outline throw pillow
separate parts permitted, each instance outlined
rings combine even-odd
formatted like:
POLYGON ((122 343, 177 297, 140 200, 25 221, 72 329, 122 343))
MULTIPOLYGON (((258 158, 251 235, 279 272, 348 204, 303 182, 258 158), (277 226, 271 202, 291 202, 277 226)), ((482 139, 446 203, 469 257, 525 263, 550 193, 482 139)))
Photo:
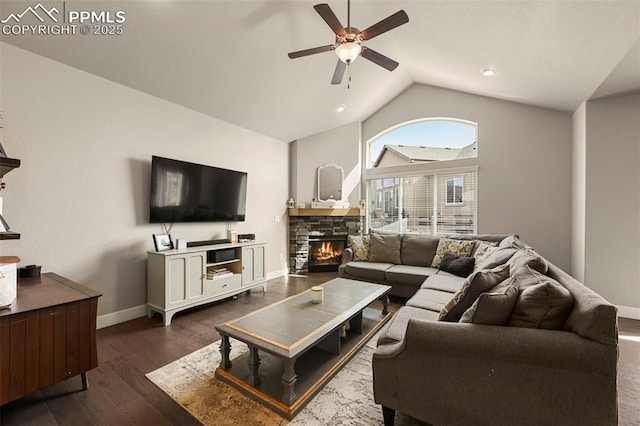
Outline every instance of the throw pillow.
POLYGON ((501 248, 514 248, 516 249, 529 247, 515 235, 510 235, 502 240, 499 244, 498 246, 501 248))
POLYGON ((511 277, 502 282, 488 292, 480 294, 478 298, 473 304, 462 316, 460 320, 461 323, 469 323, 489 325, 503 325, 507 322, 518 299, 519 290, 517 285, 511 277))
POLYGON ((510 266, 511 273, 513 274, 524 266, 528 266, 544 275, 548 269, 548 263, 537 253, 531 248, 524 248, 522 249, 518 249, 512 257, 507 262, 510 266))
POLYGON ((509 278, 509 265, 505 264, 490 270, 481 270, 474 273, 466 279, 464 283, 460 289, 444 307, 441 311, 438 319, 451 322, 458 322, 465 311, 469 309, 481 293, 487 292, 503 281, 509 278))
POLYGON ((397 265, 401 264, 400 251, 400 243, 401 239, 399 234, 383 234, 371 233, 370 236, 369 259, 370 262, 376 262, 397 264, 397 265))
POLYGON ((493 253, 494 253, 499 249, 496 244, 492 243, 484 242, 478 242, 474 255, 475 261, 474 271, 479 269, 478 266, 483 263, 487 261, 493 253))
POLYGON ((517 301, 506 325, 517 327, 552 329, 558 330, 562 329, 573 307, 574 299, 570 291, 555 280, 535 270, 526 264, 513 275, 512 279, 519 286, 520 290, 517 301))
POLYGON ((494 251, 486 260, 476 263, 477 267, 475 268, 478 270, 488 269, 492 269, 498 266, 505 264, 513 255, 517 250, 512 248, 499 248, 498 246, 498 250, 494 251))
POLYGON ((370 235, 355 236, 349 235, 348 238, 348 243, 349 247, 353 250, 353 261, 368 261, 369 259, 370 235))
POLYGON ((446 253, 443 257, 440 265, 440 269, 447 272, 463 277, 468 277, 473 271, 475 263, 475 257, 461 257, 454 255, 450 253, 446 253))
POLYGON ((451 253, 460 257, 469 257, 474 248, 476 242, 472 240, 460 240, 444 238, 440 238, 433 261, 431 266, 438 268, 445 253, 451 253))

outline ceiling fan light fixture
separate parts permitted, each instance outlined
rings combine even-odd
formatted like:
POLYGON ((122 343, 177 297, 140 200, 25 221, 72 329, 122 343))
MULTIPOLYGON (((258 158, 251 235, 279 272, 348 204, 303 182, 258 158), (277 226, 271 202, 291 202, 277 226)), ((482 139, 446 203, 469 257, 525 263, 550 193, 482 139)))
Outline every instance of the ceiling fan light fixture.
POLYGON ((360 43, 348 41, 343 43, 336 47, 335 52, 339 59, 343 62, 348 64, 354 61, 360 54, 362 50, 360 43))

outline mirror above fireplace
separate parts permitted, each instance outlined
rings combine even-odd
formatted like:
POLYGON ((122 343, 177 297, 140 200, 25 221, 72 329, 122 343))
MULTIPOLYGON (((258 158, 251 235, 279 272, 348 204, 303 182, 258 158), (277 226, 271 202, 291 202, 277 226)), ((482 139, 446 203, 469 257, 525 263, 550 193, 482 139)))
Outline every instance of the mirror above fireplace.
POLYGON ((332 163, 330 164, 326 164, 318 168, 318 188, 317 199, 322 202, 341 201, 342 199, 343 182, 344 174, 342 167, 332 163))

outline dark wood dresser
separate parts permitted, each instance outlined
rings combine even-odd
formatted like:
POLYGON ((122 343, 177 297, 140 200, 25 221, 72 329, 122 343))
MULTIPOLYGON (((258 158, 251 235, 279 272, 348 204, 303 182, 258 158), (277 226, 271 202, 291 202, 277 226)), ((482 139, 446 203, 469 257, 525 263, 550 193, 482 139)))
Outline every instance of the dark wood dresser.
POLYGON ((17 297, 10 308, 0 310, 0 405, 7 403, 81 373, 83 388, 87 388, 86 372, 98 366, 96 334, 97 302, 101 294, 54 273, 45 273, 38 277, 22 278, 18 280, 17 297))

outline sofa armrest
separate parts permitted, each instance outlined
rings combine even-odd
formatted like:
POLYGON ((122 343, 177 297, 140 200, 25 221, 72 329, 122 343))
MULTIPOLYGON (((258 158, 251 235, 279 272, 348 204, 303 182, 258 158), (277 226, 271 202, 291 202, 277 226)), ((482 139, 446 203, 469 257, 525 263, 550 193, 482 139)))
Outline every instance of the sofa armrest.
POLYGON ((430 321, 413 318, 409 321, 403 342, 379 346, 373 355, 374 394, 376 402, 432 424, 464 425, 473 424, 509 425, 570 424, 599 425, 615 425, 617 420, 617 346, 603 344, 583 338, 573 332, 430 321))
POLYGON ((347 248, 343 250, 342 257, 342 265, 343 265, 353 260, 353 251, 351 248, 347 248))

